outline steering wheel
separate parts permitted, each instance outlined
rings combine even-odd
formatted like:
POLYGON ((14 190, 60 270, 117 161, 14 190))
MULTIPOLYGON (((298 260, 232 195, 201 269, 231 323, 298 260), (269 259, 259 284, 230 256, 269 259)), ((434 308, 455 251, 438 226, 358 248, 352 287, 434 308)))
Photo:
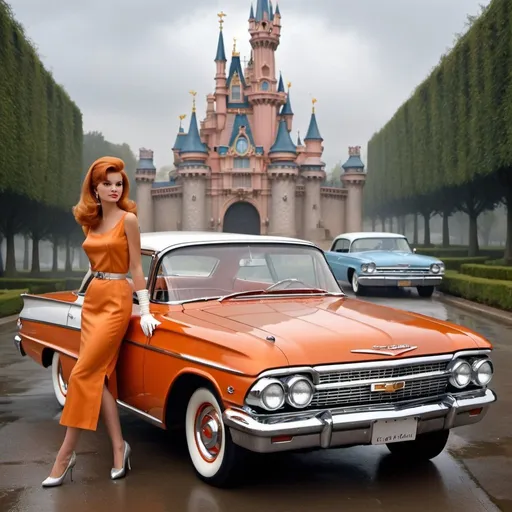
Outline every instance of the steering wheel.
POLYGON ((301 283, 307 287, 307 288, 311 287, 303 281, 300 280, 295 278, 287 278, 279 281, 273 284, 266 289, 266 291, 270 291, 284 283, 288 283, 288 286, 285 287, 285 289, 288 288, 291 283, 301 283))

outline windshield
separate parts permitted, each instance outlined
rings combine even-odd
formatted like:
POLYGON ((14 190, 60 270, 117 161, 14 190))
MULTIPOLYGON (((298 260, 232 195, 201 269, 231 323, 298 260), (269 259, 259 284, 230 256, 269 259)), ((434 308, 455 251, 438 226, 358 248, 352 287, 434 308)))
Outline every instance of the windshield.
POLYGON ((319 289, 334 293, 342 293, 340 288, 326 262, 322 252, 315 248, 300 245, 286 244, 252 243, 254 244, 224 244, 191 246, 173 250, 164 255, 158 269, 153 295, 153 300, 160 302, 177 302, 216 297, 221 297, 235 293, 271 289, 274 295, 280 290, 291 293, 295 288, 299 294, 301 289, 319 289))
POLYGON ((394 238, 382 237, 363 238, 355 240, 352 244, 350 252, 360 252, 381 250, 386 251, 412 252, 411 248, 405 238, 398 237, 394 238))

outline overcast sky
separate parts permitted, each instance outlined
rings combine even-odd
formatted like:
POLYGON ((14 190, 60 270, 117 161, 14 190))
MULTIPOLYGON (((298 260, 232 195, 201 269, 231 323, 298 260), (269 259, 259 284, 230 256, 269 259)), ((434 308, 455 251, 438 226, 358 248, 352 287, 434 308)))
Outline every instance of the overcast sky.
MULTIPOLYGON (((229 60, 234 36, 242 58, 249 55, 248 16, 252 0, 56 0, 8 0, 15 14, 38 49, 42 60, 82 110, 85 130, 101 131, 109 141, 118 143, 127 142, 137 154, 140 147, 153 148, 157 167, 172 163, 172 149, 179 122, 178 115, 186 113, 185 129, 190 118, 191 100, 188 90, 198 91, 198 115, 203 118, 206 106, 206 95, 214 90, 215 58, 218 30, 217 12, 226 12, 224 35, 229 60)), ((324 140, 324 159, 328 170, 339 161, 347 158, 348 146, 361 145, 365 156, 367 144, 373 133, 382 127, 438 62, 440 57, 453 43, 454 34, 463 30, 467 14, 479 13, 479 4, 487 5, 490 0, 279 0, 283 29, 276 60, 285 81, 292 81, 291 97, 294 113, 294 140, 298 129, 305 136, 311 111, 311 97, 317 98, 316 111, 320 130, 324 140)))

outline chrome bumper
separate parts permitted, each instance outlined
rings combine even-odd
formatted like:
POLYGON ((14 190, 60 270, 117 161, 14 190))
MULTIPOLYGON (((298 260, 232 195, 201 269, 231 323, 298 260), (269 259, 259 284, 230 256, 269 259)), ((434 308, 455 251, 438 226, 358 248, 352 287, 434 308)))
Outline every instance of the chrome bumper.
POLYGON ((14 344, 17 350, 20 354, 21 356, 25 356, 26 355, 21 345, 22 339, 17 333, 14 337, 14 344))
POLYGON ((240 409, 226 409, 223 414, 224 423, 229 428, 234 443, 251 451, 262 453, 371 444, 373 424, 378 420, 390 420, 412 418, 418 418, 417 434, 448 429, 479 422, 485 415, 490 404, 497 400, 496 394, 490 389, 463 393, 457 396, 447 395, 440 400, 422 405, 409 405, 367 408, 356 412, 345 412, 341 409, 282 415, 274 418, 268 416, 263 420, 253 416, 240 409), (479 414, 469 414, 473 410, 483 408, 479 414))
POLYGON ((407 283, 406 287, 429 286, 438 286, 442 283, 443 275, 427 275, 423 276, 413 275, 414 276, 406 275, 381 275, 375 274, 373 275, 364 275, 358 276, 358 283, 364 286, 377 287, 406 286, 400 283, 408 282, 407 283))

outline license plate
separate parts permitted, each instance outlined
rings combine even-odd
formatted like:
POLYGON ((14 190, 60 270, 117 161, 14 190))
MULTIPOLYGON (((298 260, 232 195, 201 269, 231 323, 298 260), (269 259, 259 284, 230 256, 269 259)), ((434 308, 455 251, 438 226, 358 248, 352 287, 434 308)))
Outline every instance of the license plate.
POLYGON ((416 440, 417 426, 417 418, 406 418, 408 419, 390 420, 379 420, 374 423, 372 433, 372 444, 376 445, 416 440))
POLYGON ((411 281, 399 281, 398 284, 399 287, 410 287, 411 285, 411 281))

